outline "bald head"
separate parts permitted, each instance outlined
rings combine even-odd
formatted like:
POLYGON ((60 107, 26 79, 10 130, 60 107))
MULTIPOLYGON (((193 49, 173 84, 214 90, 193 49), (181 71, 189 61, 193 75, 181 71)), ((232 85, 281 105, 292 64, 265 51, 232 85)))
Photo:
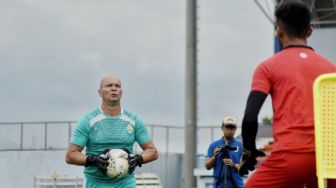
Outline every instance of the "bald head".
POLYGON ((110 75, 103 77, 100 83, 100 89, 102 89, 102 87, 108 83, 112 82, 116 82, 120 84, 118 85, 121 85, 121 81, 120 80, 117 76, 113 75, 110 75))

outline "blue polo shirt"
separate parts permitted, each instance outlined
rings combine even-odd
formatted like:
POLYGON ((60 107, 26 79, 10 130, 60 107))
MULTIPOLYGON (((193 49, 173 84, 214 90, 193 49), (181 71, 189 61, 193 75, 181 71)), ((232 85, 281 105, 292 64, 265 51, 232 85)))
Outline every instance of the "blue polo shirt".
MULTIPOLYGON (((226 167, 227 181, 227 188, 243 188, 243 180, 236 169, 224 165, 223 160, 222 162, 224 152, 220 152, 216 160, 213 170, 213 175, 214 179, 213 186, 215 188, 224 188, 224 177, 225 169, 226 167)), ((235 139, 232 140, 226 144, 230 146, 231 147, 237 147, 237 150, 233 151, 229 151, 229 154, 231 159, 235 164, 239 164, 241 159, 242 153, 242 146, 241 142, 235 139)), ((207 156, 209 158, 213 157, 214 153, 213 153, 215 148, 217 147, 221 147, 225 146, 225 142, 223 137, 211 143, 208 149, 207 156)))

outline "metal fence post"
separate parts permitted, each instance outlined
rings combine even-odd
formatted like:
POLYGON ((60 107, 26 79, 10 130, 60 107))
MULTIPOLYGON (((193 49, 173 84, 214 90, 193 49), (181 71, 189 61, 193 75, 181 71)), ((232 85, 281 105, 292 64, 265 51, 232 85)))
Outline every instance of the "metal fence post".
POLYGON ((212 126, 211 131, 211 141, 214 141, 214 128, 212 126))
POLYGON ((68 147, 70 145, 71 139, 72 130, 71 129, 71 122, 68 122, 68 147))
POLYGON ((23 122, 21 122, 20 127, 20 149, 22 152, 23 148, 23 122))
POLYGON ((46 121, 44 126, 45 134, 44 145, 44 149, 47 150, 47 130, 48 132, 47 128, 48 124, 46 121))
MULTIPOLYGON (((165 175, 168 176, 168 159, 169 155, 168 157, 169 149, 169 128, 170 127, 166 126, 166 151, 165 156, 166 154, 165 161, 165 175)), ((165 178, 165 186, 168 187, 167 184, 167 178, 165 178)))

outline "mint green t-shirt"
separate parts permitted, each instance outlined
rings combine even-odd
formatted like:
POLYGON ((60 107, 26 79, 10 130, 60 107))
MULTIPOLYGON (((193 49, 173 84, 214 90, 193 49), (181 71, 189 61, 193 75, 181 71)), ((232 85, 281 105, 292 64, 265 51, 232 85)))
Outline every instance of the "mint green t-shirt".
MULTIPOLYGON (((78 122, 74 131, 71 143, 82 147, 86 147, 86 155, 93 154, 98 154, 105 149, 119 149, 126 148, 133 154, 133 146, 136 141, 140 145, 141 145, 151 140, 147 130, 143 122, 135 115, 123 109, 122 110, 120 115, 116 116, 111 116, 105 113, 99 108, 98 108, 84 116, 85 117, 78 122)), ((86 178, 87 188, 100 187, 98 188, 109 187, 131 187, 129 188, 135 187, 135 179, 133 174, 129 174, 125 177, 121 179, 114 179, 102 173, 93 166, 85 167, 84 173, 86 178)))

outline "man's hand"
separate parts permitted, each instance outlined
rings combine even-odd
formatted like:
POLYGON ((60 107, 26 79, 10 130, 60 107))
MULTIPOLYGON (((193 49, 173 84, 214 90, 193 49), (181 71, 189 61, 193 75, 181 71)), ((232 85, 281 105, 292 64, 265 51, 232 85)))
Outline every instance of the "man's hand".
POLYGON ((133 173, 135 169, 137 166, 141 167, 143 162, 143 157, 141 155, 137 154, 129 154, 128 158, 129 162, 129 174, 133 173))
POLYGON ((255 149, 255 150, 251 152, 252 151, 246 150, 244 148, 243 155, 243 160, 242 164, 239 169, 239 174, 242 176, 246 175, 250 172, 248 171, 253 171, 257 162, 256 157, 260 157, 265 156, 265 153, 259 150, 255 149))
POLYGON ((104 174, 106 174, 107 167, 108 163, 108 158, 105 158, 99 155, 88 155, 86 159, 85 167, 86 166, 94 166, 100 171, 104 174))
POLYGON ((217 158, 220 152, 221 147, 220 149, 220 147, 216 147, 214 150, 214 157, 217 158))
POLYGON ((235 164, 233 162, 230 158, 224 158, 223 161, 225 164, 226 165, 232 168, 235 168, 235 164))

